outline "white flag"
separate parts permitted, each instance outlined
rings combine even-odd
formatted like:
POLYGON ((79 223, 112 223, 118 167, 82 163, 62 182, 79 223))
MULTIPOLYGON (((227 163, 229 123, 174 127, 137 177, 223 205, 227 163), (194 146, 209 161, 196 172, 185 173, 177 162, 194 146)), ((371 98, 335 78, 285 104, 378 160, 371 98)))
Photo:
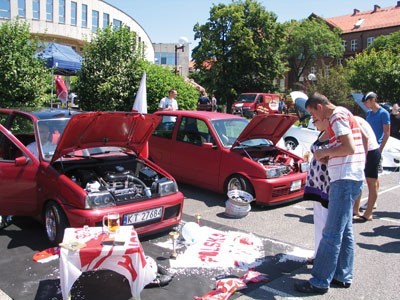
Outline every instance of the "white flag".
POLYGON ((142 114, 147 114, 147 100, 146 81, 146 72, 144 72, 139 87, 133 106, 132 110, 134 110, 142 114))

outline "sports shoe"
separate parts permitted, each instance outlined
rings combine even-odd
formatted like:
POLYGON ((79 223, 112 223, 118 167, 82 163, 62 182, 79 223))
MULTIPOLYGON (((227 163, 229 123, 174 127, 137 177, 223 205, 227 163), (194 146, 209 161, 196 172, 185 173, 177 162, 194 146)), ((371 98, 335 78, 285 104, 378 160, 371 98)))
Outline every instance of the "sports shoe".
POLYGON ((333 286, 341 288, 349 288, 351 285, 351 283, 339 281, 339 280, 334 279, 332 280, 330 285, 333 286))
POLYGON ((295 288, 298 292, 312 294, 324 294, 328 292, 328 288, 319 288, 314 286, 308 281, 304 281, 300 282, 296 282, 295 284, 295 288))

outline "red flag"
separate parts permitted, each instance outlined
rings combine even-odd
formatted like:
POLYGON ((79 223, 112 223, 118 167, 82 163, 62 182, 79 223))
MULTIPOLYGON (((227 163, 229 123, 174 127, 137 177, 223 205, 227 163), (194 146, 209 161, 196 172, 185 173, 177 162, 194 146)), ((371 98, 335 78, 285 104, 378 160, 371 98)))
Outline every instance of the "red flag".
POLYGON ((56 86, 56 93, 59 100, 64 103, 67 103, 68 99, 68 90, 63 79, 60 75, 57 75, 54 80, 55 80, 56 86))

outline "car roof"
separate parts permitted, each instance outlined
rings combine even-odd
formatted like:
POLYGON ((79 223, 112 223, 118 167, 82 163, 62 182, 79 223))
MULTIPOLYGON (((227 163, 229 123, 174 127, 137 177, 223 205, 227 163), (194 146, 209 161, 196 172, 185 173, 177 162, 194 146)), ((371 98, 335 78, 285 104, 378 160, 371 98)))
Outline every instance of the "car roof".
POLYGON ((9 108, 1 109, 0 107, 0 111, 4 112, 8 114, 12 114, 19 113, 32 116, 36 119, 44 119, 65 118, 70 118, 71 116, 81 112, 79 111, 67 109, 55 109, 47 108, 39 110, 29 109, 30 108, 24 109, 7 109, 9 108))
POLYGON ((161 115, 180 116, 184 116, 211 120, 218 119, 223 119, 242 118, 243 120, 243 117, 231 114, 216 112, 203 111, 181 110, 178 110, 174 111, 158 111, 154 114, 161 115))

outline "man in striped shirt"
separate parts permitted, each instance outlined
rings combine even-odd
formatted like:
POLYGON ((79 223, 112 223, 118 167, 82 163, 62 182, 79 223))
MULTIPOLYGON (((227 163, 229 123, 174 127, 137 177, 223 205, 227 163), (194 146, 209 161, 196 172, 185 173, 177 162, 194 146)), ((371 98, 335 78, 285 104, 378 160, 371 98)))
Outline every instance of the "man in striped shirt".
POLYGON ((305 106, 312 116, 314 121, 328 119, 329 123, 328 131, 330 136, 328 149, 317 150, 313 155, 318 160, 327 162, 330 181, 328 216, 323 232, 323 236, 316 254, 310 280, 296 283, 295 288, 302 293, 322 294, 326 293, 331 285, 346 288, 350 287, 352 281, 354 254, 354 241, 352 225, 352 215, 354 202, 361 192, 364 177, 365 157, 365 151, 363 141, 363 133, 351 112, 344 107, 336 106, 323 95, 316 93, 307 99, 305 106))

